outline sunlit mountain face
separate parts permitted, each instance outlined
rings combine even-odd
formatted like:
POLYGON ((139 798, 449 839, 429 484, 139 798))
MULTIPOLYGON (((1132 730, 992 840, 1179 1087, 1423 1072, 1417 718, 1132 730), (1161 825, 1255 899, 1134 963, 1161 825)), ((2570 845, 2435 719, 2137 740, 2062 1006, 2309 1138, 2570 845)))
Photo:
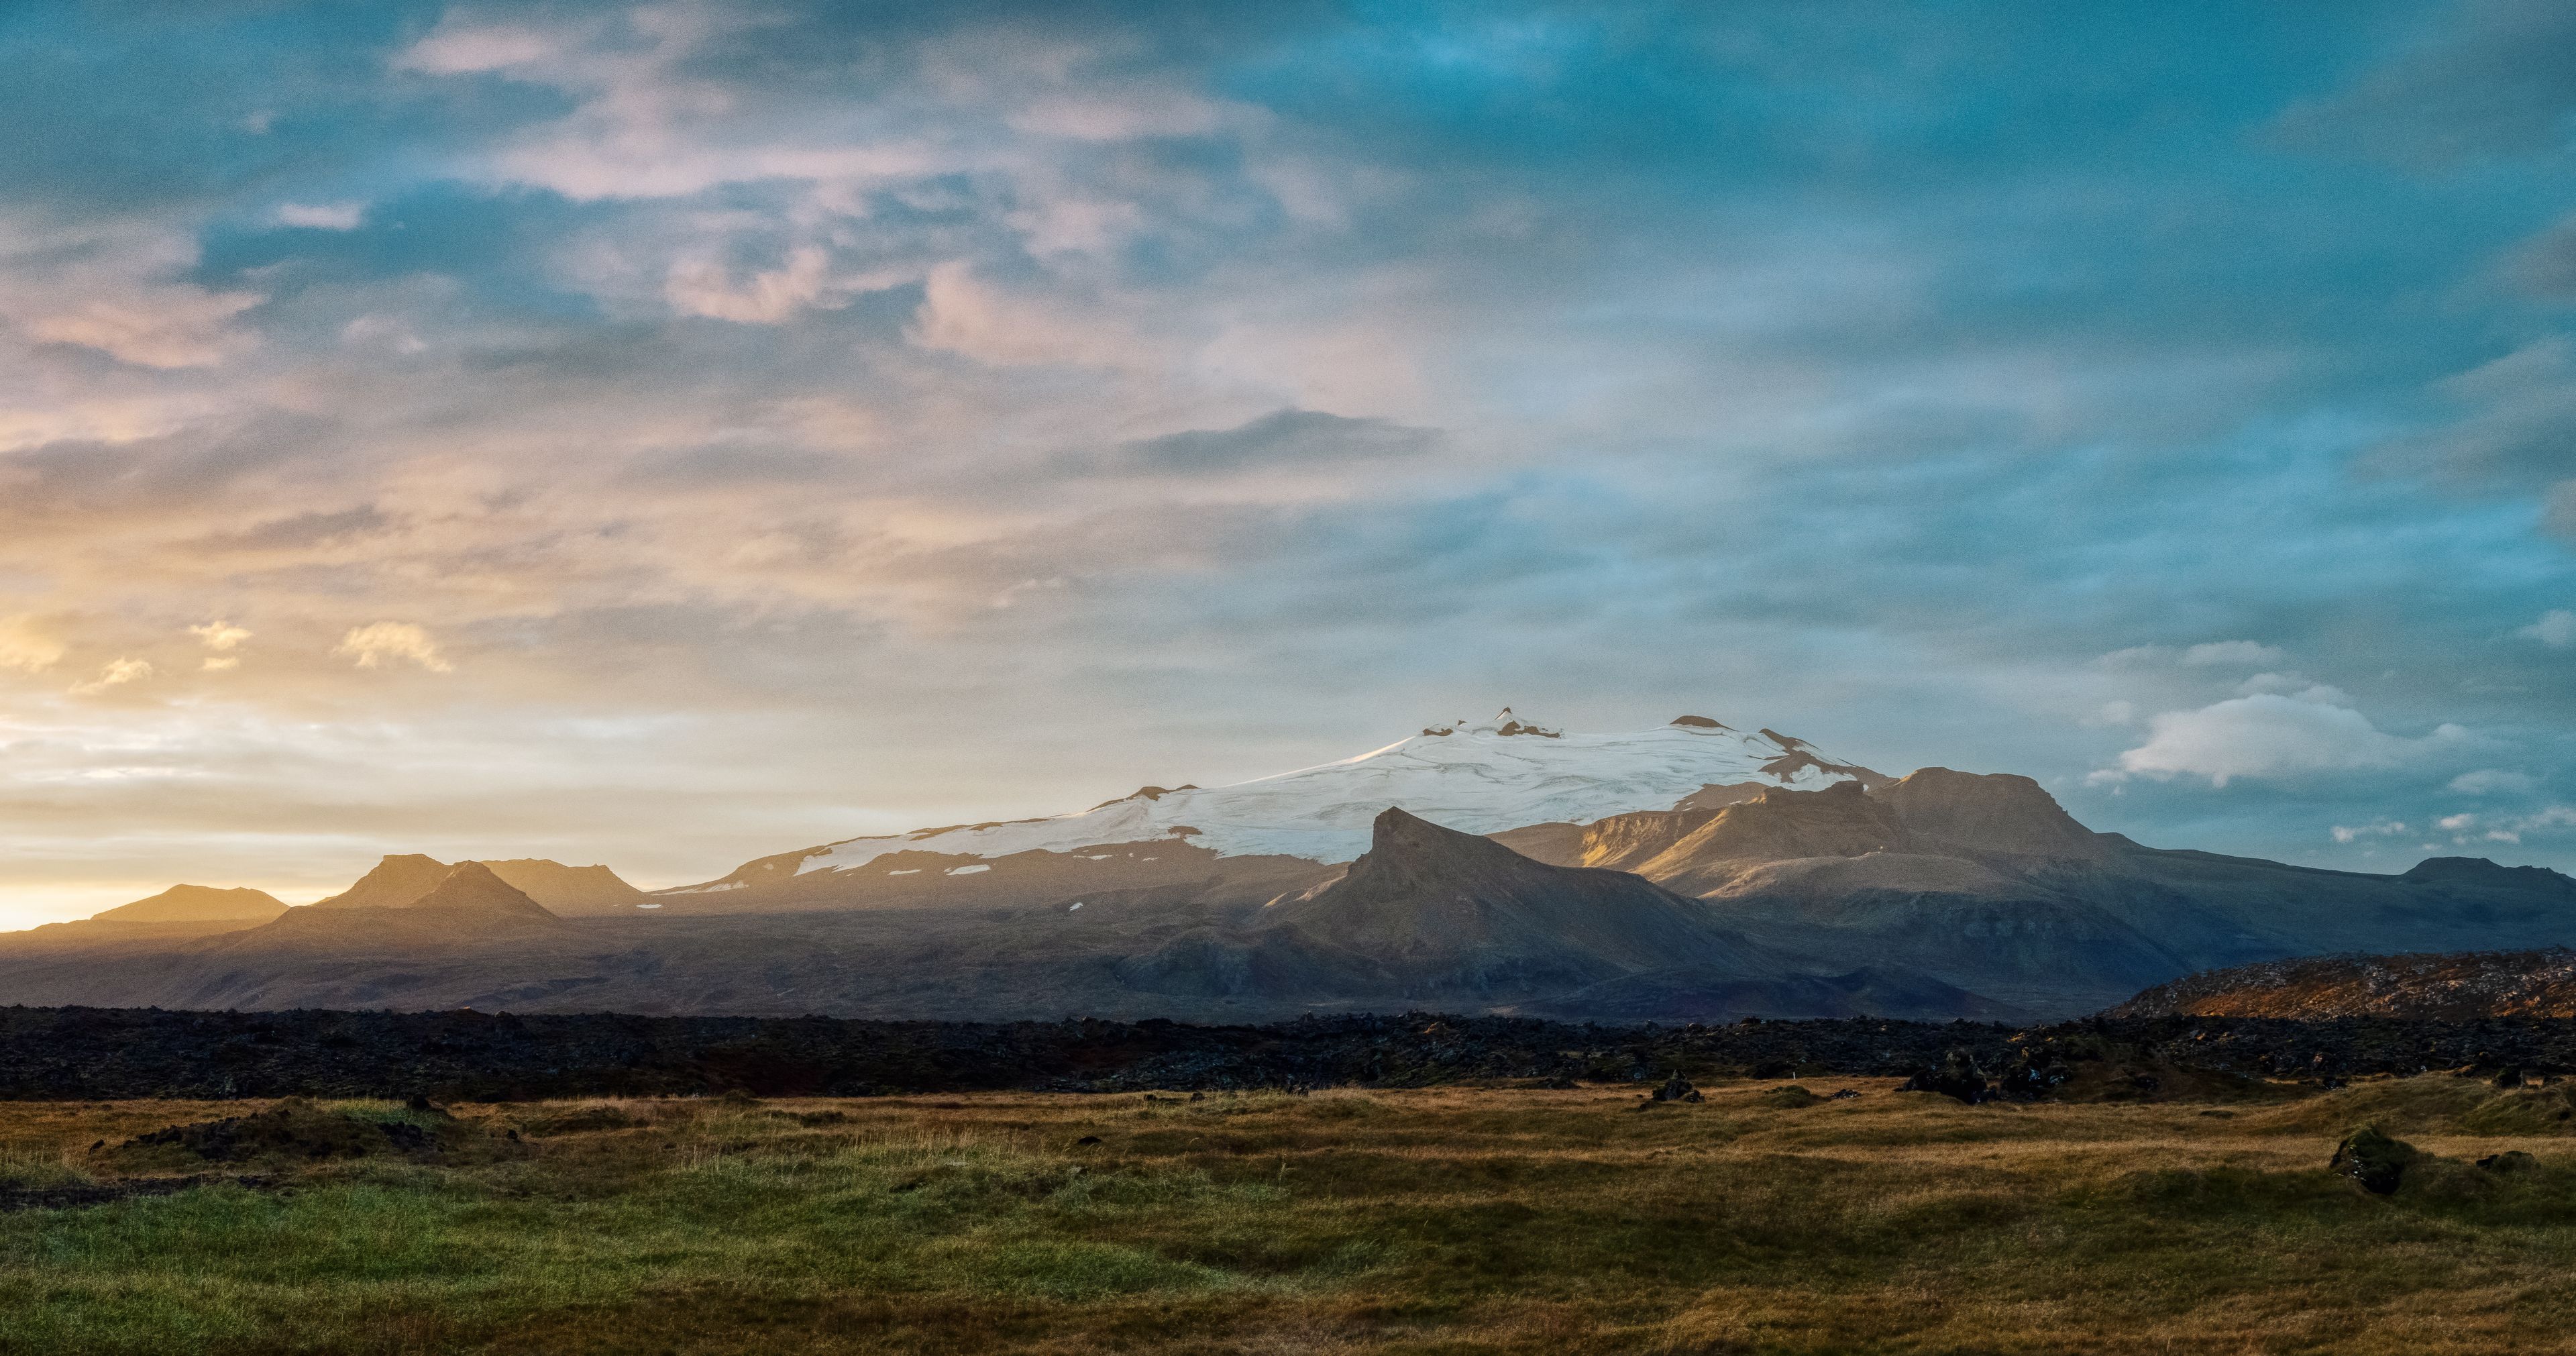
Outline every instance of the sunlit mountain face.
POLYGON ((2576 161, 2576 15, 2490 0, 2231 13, 2156 6, 2070 14, 1940 5, 1559 8, 729 5, 11 6, 0 12, 0 512, 0 929, 81 916, 189 883, 311 903, 393 855, 606 865, 646 890, 701 883, 785 849, 1083 812, 1320 862, 1355 852, 1379 800, 1438 797, 1465 830, 1606 813, 1546 791, 1554 760, 1665 806, 1714 750, 1780 730, 1893 778, 1927 765, 2030 775, 2083 824, 2147 842, 2391 874, 2432 856, 2576 867, 2576 161), (1443 766, 1527 771, 1480 803, 1443 766))

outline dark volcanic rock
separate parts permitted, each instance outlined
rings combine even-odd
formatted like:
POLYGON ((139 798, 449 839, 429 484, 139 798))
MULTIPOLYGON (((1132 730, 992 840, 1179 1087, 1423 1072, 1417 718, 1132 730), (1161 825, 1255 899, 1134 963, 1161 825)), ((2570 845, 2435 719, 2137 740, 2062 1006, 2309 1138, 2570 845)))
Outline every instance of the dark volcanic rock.
POLYGON ((2329 1163, 2330 1170, 2353 1181, 2372 1194, 2389 1195, 2397 1190, 2408 1167, 2416 1160, 2418 1153, 2414 1146, 2388 1136, 2374 1124, 2357 1130, 2340 1142, 2329 1163))
POLYGON ((1937 1066, 1921 1070, 1899 1087, 1898 1091, 1935 1093, 1972 1105, 1991 1100, 1997 1095, 1973 1054, 1964 1047, 1952 1047, 1937 1066))
POLYGON ((1663 1026, 1595 1026, 1517 1018, 1404 1014, 1308 1018, 1262 1026, 1096 1021, 969 1023, 757 1018, 308 1011, 263 1013, 0 1007, 0 1099, 363 1097, 489 1100, 658 1094, 855 1095, 996 1089, 1095 1091, 1433 1085, 1498 1081, 1645 1081, 1675 1070, 1696 1081, 1754 1070, 1769 1078, 1919 1075, 1957 1049, 1975 1069, 2010 1069, 2022 1050, 2045 1046, 2090 1073, 2053 1097, 2156 1069, 2174 1096, 2229 1096, 2255 1079, 2296 1078, 2315 1086, 2352 1077, 2466 1067, 2479 1055, 2542 1078, 2576 1072, 2576 1020, 2502 1020, 2467 1023, 2213 1019, 2099 1020, 2041 1028, 1850 1019, 1663 1026))
POLYGON ((2111 1010, 2118 1016, 2247 1016, 2310 1019, 2374 1016, 2458 1021, 2489 1017, 2576 1017, 2576 950, 2556 947, 2543 950, 2303 957, 2201 972, 2151 988, 2111 1010))
POLYGON ((2020 1047, 1996 1081, 1996 1093, 2010 1101, 2035 1101, 2046 1097, 2071 1079, 2072 1073, 2053 1045, 2039 1044, 2020 1047))
POLYGON ((1697 1103, 1703 1101, 1703 1094, 1676 1071, 1652 1095, 1652 1099, 1661 1102, 1682 1102, 1697 1103))

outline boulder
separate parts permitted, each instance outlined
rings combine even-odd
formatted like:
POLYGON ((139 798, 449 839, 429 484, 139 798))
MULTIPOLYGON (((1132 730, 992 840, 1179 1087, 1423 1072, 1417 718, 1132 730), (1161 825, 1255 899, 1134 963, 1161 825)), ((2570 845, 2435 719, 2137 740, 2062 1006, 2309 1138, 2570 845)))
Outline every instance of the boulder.
POLYGON ((1675 1071, 1652 1095, 1652 1100, 1659 1102, 1679 1102, 1698 1103, 1704 1100, 1702 1093, 1675 1071))
POLYGON ((2351 1180, 2372 1194, 2385 1196, 2394 1193, 2400 1185, 2405 1171, 2419 1156, 2415 1146, 2388 1136, 2375 1125, 2367 1125, 2353 1132, 2340 1142, 2329 1163, 2329 1170, 2351 1180))

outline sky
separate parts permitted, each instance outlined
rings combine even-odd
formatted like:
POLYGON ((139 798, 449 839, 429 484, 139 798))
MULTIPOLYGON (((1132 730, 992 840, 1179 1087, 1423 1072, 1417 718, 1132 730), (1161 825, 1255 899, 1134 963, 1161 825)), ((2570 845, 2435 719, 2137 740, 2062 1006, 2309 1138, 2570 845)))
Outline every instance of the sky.
POLYGON ((607 863, 647 887, 714 878, 745 859, 863 833, 1079 809, 1145 784, 1224 783, 1334 759, 1500 705, 1573 730, 1643 729, 1687 712, 1784 732, 1885 772, 1934 765, 2035 776, 2086 823, 2151 842, 2380 872, 2446 853, 2576 869, 2576 10, 2547 0, 2341 4, 798 4, 30 3, 0 9, 0 926, 74 917, 184 881, 321 896, 391 851, 607 863))

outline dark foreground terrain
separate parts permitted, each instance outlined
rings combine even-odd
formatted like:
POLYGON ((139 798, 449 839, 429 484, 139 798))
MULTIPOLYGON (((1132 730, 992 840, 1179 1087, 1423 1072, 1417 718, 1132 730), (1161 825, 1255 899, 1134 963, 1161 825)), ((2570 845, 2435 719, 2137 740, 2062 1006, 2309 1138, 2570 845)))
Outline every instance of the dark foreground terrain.
POLYGON ((1174 1353, 2348 1353, 2546 1352, 2576 1346, 2576 1151, 2563 1090, 2436 1074, 2344 1086, 2246 1082, 2120 1104, 1964 1103, 1864 1077, 1710 1081, 1697 1101, 1646 1101, 1634 1085, 1084 1094, 989 1092, 858 1098, 592 1098, 510 1103, 81 1101, 0 1103, 0 1352, 19 1353, 1174 1353), (2404 1143, 2376 1151, 2384 1195, 2329 1166, 2339 1140, 2365 1123, 2404 1143))
POLYGON ((224 1013, 0 1008, 0 1100, 320 1096, 496 1100, 611 1095, 855 1096, 956 1091, 1098 1091, 1430 1086, 1467 1082, 1629 1082, 1666 1077, 1912 1076, 1962 1048, 1991 1074, 2038 1057, 2093 1094, 2115 1085, 2146 1096, 2174 1078, 2308 1082, 2462 1069, 2488 1076, 2576 1073, 2576 1020, 2527 1018, 2443 1022, 2364 1018, 2323 1021, 2181 1017, 2094 1019, 2041 1027, 1851 1020, 1617 1027, 1423 1014, 1313 1018, 1263 1026, 1193 1026, 1161 1021, 1012 1023, 362 1012, 224 1013))

